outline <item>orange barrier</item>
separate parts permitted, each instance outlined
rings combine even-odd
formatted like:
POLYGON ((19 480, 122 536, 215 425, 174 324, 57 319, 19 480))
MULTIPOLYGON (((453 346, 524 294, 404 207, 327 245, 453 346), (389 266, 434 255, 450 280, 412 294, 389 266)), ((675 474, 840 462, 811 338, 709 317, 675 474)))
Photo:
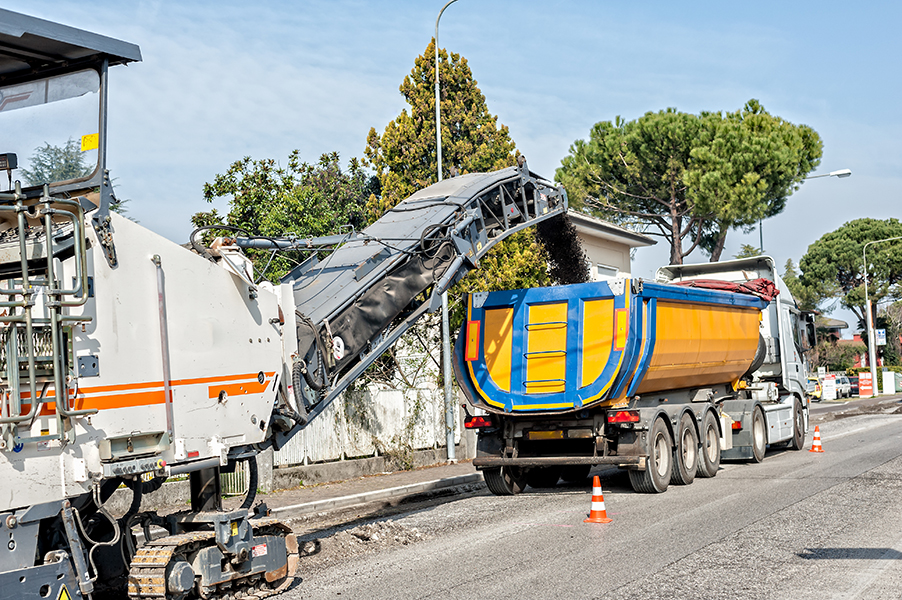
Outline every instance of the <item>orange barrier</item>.
POLYGON ((821 453, 824 452, 821 443, 819 428, 820 427, 816 425, 811 448, 809 452, 821 453))
POLYGON ((599 476, 595 476, 593 482, 593 490, 590 514, 588 518, 583 521, 586 523, 609 523, 613 520, 607 517, 599 476))

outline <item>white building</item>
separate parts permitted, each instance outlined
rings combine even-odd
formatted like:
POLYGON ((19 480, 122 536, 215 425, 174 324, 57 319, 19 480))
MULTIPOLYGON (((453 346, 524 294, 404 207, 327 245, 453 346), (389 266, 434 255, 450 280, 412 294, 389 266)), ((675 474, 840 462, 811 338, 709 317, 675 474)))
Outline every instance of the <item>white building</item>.
POLYGON ((631 275, 630 255, 633 248, 656 245, 656 241, 648 236, 634 232, 597 218, 571 210, 569 216, 576 229, 590 265, 590 273, 593 281, 611 277, 631 275))

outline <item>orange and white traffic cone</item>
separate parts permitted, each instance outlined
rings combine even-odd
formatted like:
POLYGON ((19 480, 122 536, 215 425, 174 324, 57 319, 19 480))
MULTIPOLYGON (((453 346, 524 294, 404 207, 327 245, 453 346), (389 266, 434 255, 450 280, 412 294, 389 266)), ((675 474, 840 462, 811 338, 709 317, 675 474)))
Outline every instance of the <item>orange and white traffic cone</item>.
POLYGON ((589 518, 584 520, 585 523, 609 523, 613 520, 607 517, 599 476, 595 476, 593 482, 593 491, 589 518))
POLYGON ((816 425, 811 448, 808 452, 813 452, 820 453, 824 452, 821 443, 819 428, 820 427, 816 425))

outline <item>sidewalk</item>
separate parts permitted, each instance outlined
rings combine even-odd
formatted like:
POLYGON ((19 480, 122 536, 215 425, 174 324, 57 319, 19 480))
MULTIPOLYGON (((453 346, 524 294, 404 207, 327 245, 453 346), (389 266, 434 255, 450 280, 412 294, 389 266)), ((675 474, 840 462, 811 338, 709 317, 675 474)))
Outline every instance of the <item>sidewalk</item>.
MULTIPOLYGON (((258 494, 256 502, 263 502, 270 508, 272 516, 285 519, 379 502, 392 505, 416 496, 443 493, 455 493, 483 485, 483 477, 472 465, 470 461, 463 461, 456 464, 446 464, 409 470, 353 478, 347 480, 277 491, 266 494, 258 494)), ((225 506, 240 505, 244 498, 237 497, 226 499, 225 506)))

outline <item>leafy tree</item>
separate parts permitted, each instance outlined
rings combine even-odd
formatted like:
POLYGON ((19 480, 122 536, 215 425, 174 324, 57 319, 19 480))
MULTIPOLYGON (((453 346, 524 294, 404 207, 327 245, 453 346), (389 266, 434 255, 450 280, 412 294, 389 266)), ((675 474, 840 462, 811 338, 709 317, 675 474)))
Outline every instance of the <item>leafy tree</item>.
POLYGON ((565 185, 575 205, 586 203, 604 217, 626 225, 643 223, 652 227, 648 234, 664 237, 671 246, 670 263, 679 264, 699 246, 711 253, 712 262, 720 259, 729 229, 749 227, 759 220, 782 212, 789 195, 796 190, 806 175, 819 164, 823 144, 816 132, 804 125, 793 125, 766 112, 757 100, 750 100, 743 109, 734 113, 702 113, 695 115, 679 112, 672 108, 657 112, 650 112, 632 122, 621 119, 599 122, 590 131, 589 140, 576 140, 555 176, 565 185))
MULTIPOLYGON (((27 184, 33 186, 83 177, 89 175, 95 167, 85 163, 85 156, 82 152, 79 142, 71 138, 62 146, 56 146, 46 143, 35 150, 35 155, 30 158, 30 169, 20 169, 27 184)), ((114 195, 110 204, 110 210, 124 215, 129 209, 125 206, 131 199, 120 199, 114 195)))
POLYGON ((886 329, 887 344, 883 348, 883 356, 885 364, 894 365, 902 365, 902 341, 899 340, 902 335, 902 301, 898 301, 882 309, 882 313, 878 318, 878 323, 882 320, 881 326, 886 329))
MULTIPOLYGON (((836 230, 824 235, 809 247, 807 252, 800 262, 802 284, 806 286, 838 297, 842 306, 852 310, 862 325, 866 320, 864 293, 863 248, 866 242, 902 236, 902 223, 893 218, 883 220, 863 218, 848 222, 836 230)), ((867 254, 868 293, 872 306, 873 315, 877 315, 877 304, 882 301, 902 298, 902 240, 869 246, 867 254)))
POLYGON ((791 124, 766 112, 757 100, 751 99, 740 112, 701 114, 702 128, 699 144, 691 150, 692 160, 686 178, 697 214, 708 214, 710 219, 702 238, 702 244, 714 263, 720 259, 728 231, 736 227, 747 231, 762 219, 776 215, 784 210, 788 197, 799 188, 806 176, 821 162, 822 143, 817 133, 808 126, 791 124))
MULTIPOLYGON (((877 358, 882 360, 882 364, 886 366, 897 365, 902 365, 902 343, 900 343, 900 335, 902 335, 902 302, 896 302, 888 306, 879 309, 878 313, 874 315, 874 329, 885 329, 886 339, 886 344, 875 346, 877 358)), ((865 345, 869 344, 869 332, 866 326, 866 322, 862 321, 860 325, 861 331, 860 335, 865 345)))
POLYGON ((28 184, 32 186, 78 178, 86 176, 93 171, 94 166, 85 164, 85 156, 81 151, 79 142, 71 138, 62 146, 56 146, 46 143, 42 146, 35 149, 35 153, 30 159, 30 169, 21 169, 22 174, 28 184))
POLYGON ((742 244, 740 250, 735 256, 733 257, 737 259, 754 257, 762 255, 761 250, 757 247, 753 245, 749 244, 742 244))
MULTIPOLYGON (((344 226, 359 227, 363 224, 366 199, 378 189, 378 179, 368 176, 357 159, 350 159, 347 170, 342 171, 338 153, 323 154, 315 165, 301 161, 298 150, 290 153, 287 167, 282 167, 272 159, 255 160, 247 157, 233 163, 225 173, 216 175, 213 183, 204 184, 204 196, 209 202, 218 197, 230 196, 228 215, 220 215, 216 209, 195 214, 192 218, 193 226, 226 225, 238 227, 253 235, 274 236, 294 234, 300 237, 313 237, 337 233, 344 226)), ((307 256, 300 252, 282 252, 273 257, 266 276, 275 279, 280 278, 307 256)), ((270 260, 270 252, 250 250, 249 254, 254 261, 256 271, 262 274, 270 260)))
MULTIPOLYGON (((404 78, 399 90, 409 107, 387 125, 381 136, 372 128, 368 135, 365 156, 381 182, 381 196, 372 195, 367 202, 367 220, 371 222, 419 189, 436 182, 435 73, 433 39, 421 56, 417 57, 411 73, 404 78)), ((497 118, 488 111, 485 97, 478 87, 466 59, 458 54, 440 49, 441 116, 442 138, 442 171, 447 176, 454 168, 458 173, 486 172, 516 164, 517 151, 506 126, 498 125, 497 118)), ((481 268, 473 272, 451 292, 452 297, 464 291, 522 288, 551 284, 547 266, 547 254, 532 231, 523 231, 496 245, 481 261, 481 268)), ((452 322, 458 324, 464 316, 459 305, 452 313, 452 322)))
POLYGON ((785 264, 782 278, 801 310, 809 312, 820 311, 830 313, 834 306, 822 307, 822 303, 836 295, 836 286, 823 282, 817 282, 815 286, 806 285, 799 276, 797 268, 792 259, 788 259, 785 264))
POLYGON ((820 336, 816 349, 815 366, 822 366, 826 367, 828 371, 843 371, 854 366, 856 357, 866 353, 866 347, 861 344, 840 344, 835 341, 824 338, 820 336))

